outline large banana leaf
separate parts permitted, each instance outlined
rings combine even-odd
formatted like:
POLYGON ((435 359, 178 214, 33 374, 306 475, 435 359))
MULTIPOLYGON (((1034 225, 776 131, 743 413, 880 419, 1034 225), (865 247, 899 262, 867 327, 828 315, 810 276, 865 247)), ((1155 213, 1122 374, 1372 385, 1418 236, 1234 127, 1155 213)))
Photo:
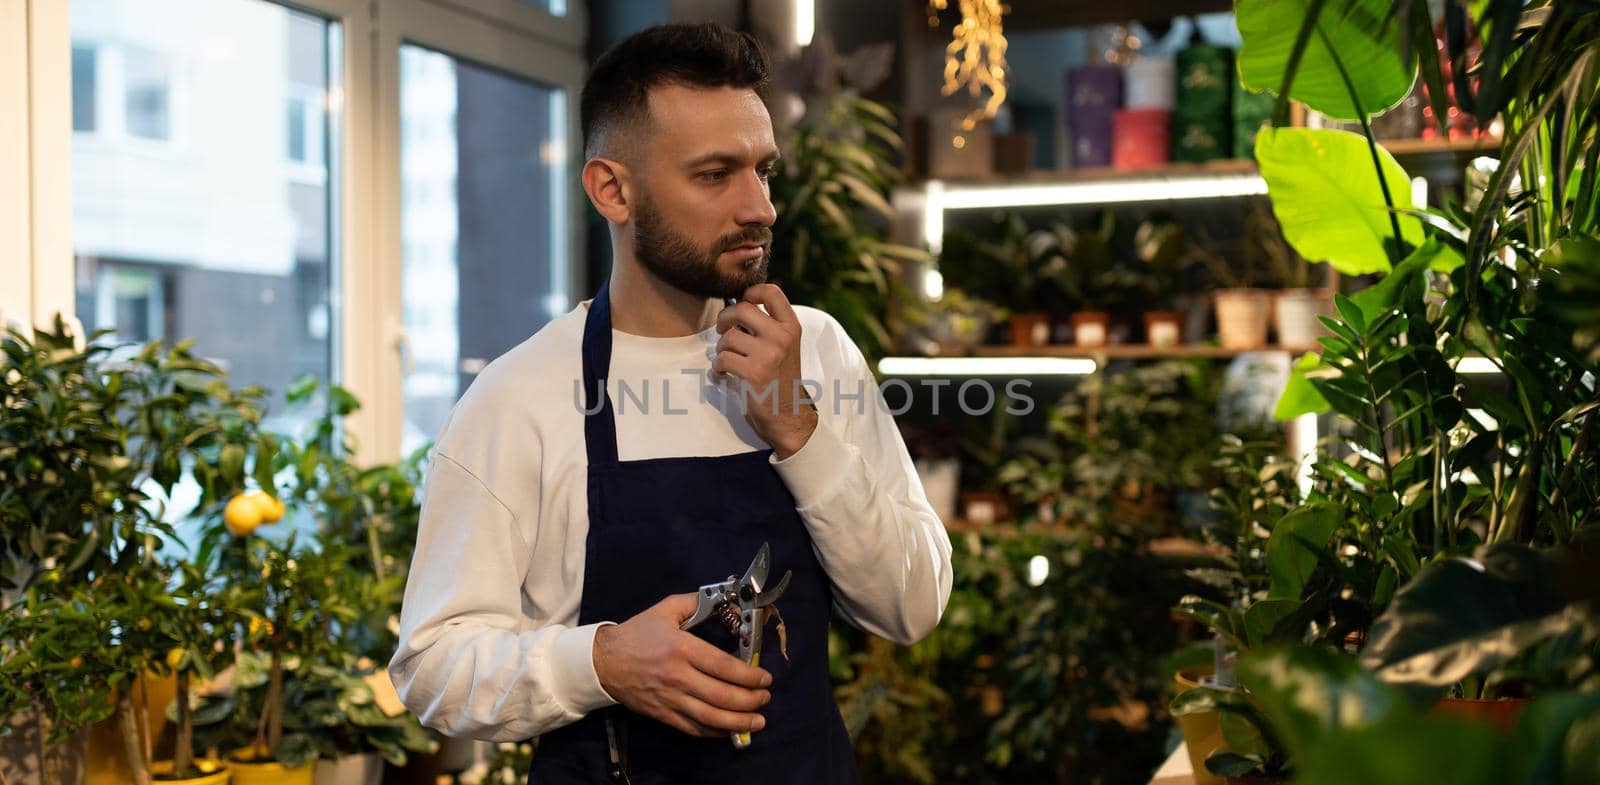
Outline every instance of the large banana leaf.
POLYGON ((1377 150, 1390 200, 1398 213, 1392 215, 1372 163, 1372 152, 1365 137, 1344 131, 1296 128, 1263 129, 1256 139, 1256 159, 1268 187, 1273 210, 1289 243, 1306 259, 1326 261, 1345 274, 1356 275, 1390 271, 1390 250, 1397 221, 1402 239, 1414 247, 1424 240, 1421 220, 1402 211, 1415 210, 1408 174, 1384 148, 1377 150))
POLYGON ((1415 57, 1402 42, 1402 25, 1384 21, 1389 12, 1390 0, 1236 0, 1235 13, 1243 43, 1238 60, 1240 77, 1250 89, 1280 91, 1303 26, 1312 10, 1319 10, 1315 29, 1308 37, 1288 94, 1319 112, 1345 121, 1358 119, 1357 107, 1337 66, 1343 65, 1363 109, 1370 117, 1395 105, 1409 93, 1416 74, 1415 57))

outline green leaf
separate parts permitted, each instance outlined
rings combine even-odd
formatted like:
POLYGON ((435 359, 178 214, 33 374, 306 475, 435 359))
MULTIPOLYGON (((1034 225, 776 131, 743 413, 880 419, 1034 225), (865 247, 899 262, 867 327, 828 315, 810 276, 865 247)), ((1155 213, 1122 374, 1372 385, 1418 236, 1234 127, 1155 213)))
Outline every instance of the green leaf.
MULTIPOLYGON (((1302 602, 1297 599, 1269 599, 1256 601, 1244 612, 1244 624, 1250 647, 1254 649, 1276 641, 1280 637, 1279 626, 1284 620, 1292 617, 1302 606, 1302 602)), ((1290 640, 1280 642, 1293 642, 1300 637, 1297 631, 1292 629, 1282 635, 1290 640)))
POLYGON ((1582 622, 1577 609, 1568 607, 1557 583, 1557 571, 1553 557, 1523 545, 1501 544, 1481 548, 1472 559, 1459 558, 1436 562, 1425 569, 1396 594, 1391 604, 1373 625, 1360 661, 1387 682, 1445 688, 1473 675, 1483 675, 1507 662, 1536 643, 1570 630, 1582 622))
POLYGON ((1358 307, 1361 314, 1369 321, 1397 307, 1406 288, 1417 280, 1424 269, 1430 269, 1447 250, 1454 254, 1458 267, 1461 256, 1434 238, 1430 237, 1376 283, 1353 294, 1349 299, 1358 307))
POLYGON ((1310 381, 1309 374, 1319 370, 1327 370, 1318 353, 1306 353, 1292 366, 1289 378, 1282 393, 1273 410, 1273 418, 1282 421, 1291 420, 1303 415, 1325 413, 1331 409, 1331 405, 1310 381))
MULTIPOLYGON (((1416 71, 1414 56, 1408 58, 1401 40, 1403 25, 1385 22, 1390 0, 1332 0, 1325 5, 1316 23, 1323 36, 1312 35, 1306 43, 1289 95, 1323 114, 1342 120, 1357 120, 1356 105, 1336 66, 1330 44, 1348 72, 1363 110, 1373 116, 1399 103, 1409 93, 1416 71)), ((1295 47, 1296 38, 1311 6, 1310 0, 1235 0, 1235 14, 1243 45, 1238 56, 1239 77, 1251 90, 1279 90, 1295 47)))
POLYGON ((1439 717, 1421 717, 1399 713, 1371 726, 1332 732, 1297 761, 1295 785, 1416 785, 1420 783, 1450 783, 1454 785, 1500 785, 1511 782, 1537 782, 1517 775, 1514 752, 1501 733, 1484 723, 1439 717))
POLYGON ((1272 579, 1269 596, 1276 599, 1298 600, 1318 561, 1316 553, 1305 546, 1305 542, 1326 546, 1344 519, 1344 510, 1337 505, 1327 502, 1318 502, 1305 505, 1285 515, 1274 527, 1267 545, 1266 564, 1272 579))
MULTIPOLYGON (((1366 139, 1358 134, 1334 130, 1295 128, 1262 129, 1256 140, 1256 158, 1286 240, 1307 260, 1324 260, 1344 274, 1355 275, 1389 271, 1391 265, 1387 246, 1393 236, 1390 214, 1379 185, 1366 139)), ((1397 211, 1415 209, 1410 190, 1410 178, 1389 153, 1380 147, 1378 153, 1390 197, 1397 211)), ((1395 215, 1405 241, 1414 246, 1425 239, 1420 219, 1402 212, 1395 215)))
POLYGON ((1323 744, 1328 733, 1338 728, 1371 724, 1397 710, 1404 711, 1406 707, 1398 692, 1361 668, 1353 658, 1323 649, 1300 647, 1293 649, 1249 656, 1239 663, 1240 681, 1257 699, 1276 734, 1292 756, 1299 757, 1323 744))

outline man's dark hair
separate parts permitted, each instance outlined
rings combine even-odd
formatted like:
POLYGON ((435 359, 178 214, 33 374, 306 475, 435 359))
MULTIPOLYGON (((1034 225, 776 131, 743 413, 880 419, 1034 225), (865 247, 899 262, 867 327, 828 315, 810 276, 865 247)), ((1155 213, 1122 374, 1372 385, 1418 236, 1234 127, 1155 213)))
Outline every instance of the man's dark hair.
POLYGON ((760 95, 769 78, 767 58, 753 36, 716 23, 662 25, 645 29, 612 46, 593 65, 582 92, 580 113, 586 158, 593 157, 617 141, 614 137, 642 127, 648 122, 648 93, 654 87, 671 84, 705 88, 727 87, 756 90, 760 95))

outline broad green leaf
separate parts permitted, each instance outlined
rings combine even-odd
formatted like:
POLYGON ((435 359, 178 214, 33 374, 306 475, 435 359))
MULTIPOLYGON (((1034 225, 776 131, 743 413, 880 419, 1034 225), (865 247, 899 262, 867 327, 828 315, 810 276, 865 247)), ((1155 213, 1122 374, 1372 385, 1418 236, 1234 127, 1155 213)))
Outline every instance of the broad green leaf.
MULTIPOLYGON (((1281 623, 1299 610, 1302 604, 1298 599, 1264 599, 1254 603, 1244 612, 1244 623, 1249 644, 1254 649, 1274 641, 1281 623)), ((1289 643, 1300 636, 1291 634, 1289 643)))
POLYGON ((1306 542, 1325 547, 1343 520, 1344 512, 1338 505, 1326 501, 1305 505, 1287 514, 1275 525, 1268 541, 1266 562, 1272 581, 1269 596, 1276 599, 1296 600, 1300 598, 1305 585, 1317 564, 1317 554, 1305 546, 1306 542))
MULTIPOLYGON (((1324 4, 1317 24, 1321 34, 1310 36, 1290 90, 1291 97, 1324 114, 1343 120, 1357 120, 1356 104, 1334 60, 1334 51, 1351 79, 1362 108, 1370 117, 1398 104, 1409 92, 1416 75, 1415 56, 1409 56, 1401 38, 1404 25, 1384 22, 1390 6, 1389 0, 1330 0, 1324 4)), ((1239 75, 1245 85, 1254 90, 1279 91, 1299 32, 1310 7, 1310 0, 1236 0, 1235 12, 1242 43, 1238 58, 1239 75)))
POLYGON ((1373 725, 1334 732, 1298 759, 1294 782, 1298 785, 1414 785, 1421 783, 1449 783, 1453 785, 1500 785, 1511 782, 1537 782, 1517 775, 1516 753, 1503 735, 1487 724, 1445 717, 1395 715, 1373 725))
POLYGON ((1388 682, 1444 688, 1473 675, 1482 675, 1504 664, 1534 644, 1583 624, 1580 612, 1568 606, 1557 584, 1557 569, 1552 557, 1525 546, 1505 544, 1481 548, 1472 559, 1452 559, 1431 564, 1396 594, 1388 609, 1374 623, 1360 662, 1388 682))
POLYGON ((1289 378, 1273 412, 1273 418, 1280 420, 1290 420, 1306 414, 1320 414, 1330 410, 1331 406, 1328 402, 1310 381, 1308 374, 1325 368, 1318 353, 1307 353, 1292 366, 1289 378))
MULTIPOLYGON (((1386 244, 1393 239, 1393 228, 1366 139, 1358 134, 1327 129, 1279 128, 1263 129, 1256 139, 1256 158, 1286 240, 1306 259, 1325 260, 1347 276, 1389 271, 1391 266, 1386 244)), ((1378 154, 1390 198, 1398 211, 1414 209, 1409 176, 1387 151, 1379 147, 1378 154)), ((1404 241, 1415 246, 1424 241, 1422 222, 1414 216, 1402 212, 1395 214, 1404 241)))
POLYGON ((1441 243, 1435 238, 1428 238, 1378 282, 1353 294, 1350 298, 1359 308, 1367 321, 1375 320, 1379 315, 1395 308, 1407 286, 1413 283, 1424 269, 1430 269, 1447 251, 1454 253, 1455 265, 1459 266, 1460 255, 1441 243))
POLYGON ((1239 671, 1242 683, 1259 702, 1261 711, 1291 755, 1297 757, 1321 745, 1329 733, 1337 729, 1371 724, 1396 711, 1404 712, 1406 707, 1399 693, 1359 666, 1353 658, 1329 650, 1302 647, 1293 649, 1249 656, 1240 662, 1239 671))

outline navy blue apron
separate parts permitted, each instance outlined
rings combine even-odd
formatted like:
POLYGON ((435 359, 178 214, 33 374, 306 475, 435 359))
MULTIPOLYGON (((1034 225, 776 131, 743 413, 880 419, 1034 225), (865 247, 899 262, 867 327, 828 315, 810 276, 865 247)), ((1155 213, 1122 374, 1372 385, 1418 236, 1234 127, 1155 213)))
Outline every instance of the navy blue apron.
MULTIPOLYGON (((781 654, 775 624, 768 627, 759 664, 773 675, 771 701, 760 710, 767 722, 747 749, 735 749, 728 737, 694 738, 658 721, 617 706, 591 714, 540 738, 529 778, 530 785, 612 785, 605 718, 610 717, 625 749, 628 779, 635 785, 672 783, 854 785, 858 780, 849 740, 832 695, 826 658, 832 589, 790 493, 768 461, 770 449, 725 456, 618 461, 613 403, 603 387, 610 368, 612 337, 608 284, 602 284, 587 312, 582 346, 586 417, 589 522, 579 624, 626 620, 672 594, 693 592, 701 585, 744 573, 763 541, 771 544, 771 581, 791 569, 793 580, 777 605, 787 628, 788 660, 781 654)), ((736 652, 734 637, 714 618, 692 632, 724 651, 736 652)))

